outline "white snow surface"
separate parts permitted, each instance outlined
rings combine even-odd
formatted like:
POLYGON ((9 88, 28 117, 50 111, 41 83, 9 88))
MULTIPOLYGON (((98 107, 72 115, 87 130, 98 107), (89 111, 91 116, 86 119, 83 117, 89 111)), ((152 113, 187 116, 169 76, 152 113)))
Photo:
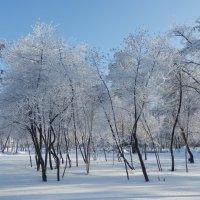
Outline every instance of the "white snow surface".
MULTIPOLYGON (((115 161, 114 166, 111 154, 107 163, 102 156, 98 157, 97 161, 92 161, 90 174, 88 176, 85 172, 85 165, 81 160, 79 167, 72 166, 72 168, 67 168, 65 176, 60 182, 56 182, 56 170, 48 171, 48 182, 42 182, 41 177, 41 173, 36 171, 35 165, 31 168, 29 164, 29 158, 27 154, 8 155, 4 154, 0 154, 0 200, 83 200, 114 200, 121 199, 148 200, 156 200, 160 199, 165 200, 200 200, 200 153, 194 153, 195 163, 193 164, 188 164, 189 170, 188 174, 185 171, 185 163, 184 152, 176 152, 175 157, 176 171, 171 173, 170 168, 171 162, 169 153, 161 153, 160 155, 163 171, 158 173, 154 154, 150 153, 148 155, 148 160, 145 162, 149 176, 151 182, 145 182, 138 162, 137 155, 134 155, 134 159, 135 171, 130 171, 130 181, 127 180, 123 162, 115 161)), ((63 172, 63 166, 60 171, 63 172)), ((73 164, 75 164, 74 159, 73 160, 73 164)))

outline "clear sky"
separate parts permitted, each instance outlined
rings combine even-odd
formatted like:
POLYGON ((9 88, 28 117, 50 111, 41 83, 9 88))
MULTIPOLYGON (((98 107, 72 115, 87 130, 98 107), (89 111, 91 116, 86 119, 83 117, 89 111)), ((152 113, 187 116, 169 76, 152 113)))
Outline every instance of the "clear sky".
POLYGON ((200 0, 0 0, 0 39, 5 39, 9 41, 15 40, 25 35, 31 31, 31 25, 33 25, 39 20, 47 23, 52 22, 58 26, 59 34, 65 39, 72 37, 76 39, 76 43, 81 42, 86 42, 99 48, 103 51, 108 52, 110 48, 118 47, 122 41, 122 39, 139 27, 143 26, 148 29, 151 33, 165 32, 173 22, 194 24, 195 20, 200 16, 200 0))

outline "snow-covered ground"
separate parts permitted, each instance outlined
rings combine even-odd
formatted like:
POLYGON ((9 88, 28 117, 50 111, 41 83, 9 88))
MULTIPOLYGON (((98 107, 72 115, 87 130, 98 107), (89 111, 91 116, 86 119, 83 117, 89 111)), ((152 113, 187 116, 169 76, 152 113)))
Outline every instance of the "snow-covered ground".
POLYGON ((163 172, 158 172, 155 161, 154 154, 148 154, 148 160, 145 161, 149 176, 150 182, 146 183, 142 175, 136 155, 134 155, 135 165, 136 170, 131 172, 129 182, 126 178, 123 163, 115 161, 114 166, 110 155, 110 159, 107 163, 101 156, 96 162, 92 161, 90 174, 86 176, 85 167, 82 162, 78 168, 74 166, 66 171, 65 177, 59 182, 56 181, 55 170, 48 173, 48 182, 42 182, 41 180, 40 173, 36 171, 35 166, 32 169, 29 165, 28 154, 6 155, 0 154, 0 200, 72 200, 76 199, 83 200, 94 200, 105 199, 112 200, 116 199, 153 200, 161 199, 164 200, 200 200, 200 153, 195 153, 195 164, 189 164, 189 172, 185 173, 185 167, 184 152, 179 153, 175 152, 176 164, 176 172, 170 172, 170 158, 169 153, 164 153, 160 154, 163 172))

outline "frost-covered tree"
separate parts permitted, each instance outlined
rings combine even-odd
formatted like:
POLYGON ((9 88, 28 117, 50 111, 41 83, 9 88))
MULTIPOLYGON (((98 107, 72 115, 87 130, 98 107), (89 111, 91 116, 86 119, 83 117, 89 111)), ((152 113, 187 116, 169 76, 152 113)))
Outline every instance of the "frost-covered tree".
POLYGON ((12 106, 14 108, 12 113, 6 112, 5 115, 13 122, 15 126, 19 126, 27 131, 30 135, 36 151, 36 160, 38 171, 41 166, 43 181, 47 180, 46 172, 48 159, 51 169, 52 167, 51 156, 54 158, 57 170, 57 180, 60 180, 60 161, 58 151, 56 151, 56 145, 61 141, 60 136, 59 128, 61 121, 67 122, 68 118, 72 118, 74 129, 75 144, 77 145, 76 125, 76 121, 75 117, 77 101, 82 98, 84 93, 96 83, 91 77, 92 71, 85 61, 86 49, 86 45, 80 45, 73 48, 69 47, 56 35, 56 31, 54 26, 41 23, 37 23, 33 28, 32 32, 12 45, 8 50, 6 55, 7 69, 6 77, 7 83, 4 93, 2 97, 6 100, 4 106, 8 108, 12 106), (43 147, 45 151, 44 158, 42 153, 43 147))
POLYGON ((123 100, 126 109, 132 113, 132 126, 129 131, 130 135, 130 141, 132 146, 132 150, 137 152, 141 165, 146 182, 149 180, 146 171, 141 152, 139 147, 138 132, 139 123, 144 113, 145 108, 148 104, 152 103, 152 99, 154 80, 157 77, 153 74, 159 69, 158 60, 162 57, 165 50, 165 43, 163 38, 159 37, 152 39, 148 38, 148 34, 144 29, 140 29, 139 31, 134 34, 130 34, 124 41, 124 45, 123 49, 115 52, 113 62, 109 66, 109 73, 108 77, 112 84, 111 86, 113 93, 123 100))

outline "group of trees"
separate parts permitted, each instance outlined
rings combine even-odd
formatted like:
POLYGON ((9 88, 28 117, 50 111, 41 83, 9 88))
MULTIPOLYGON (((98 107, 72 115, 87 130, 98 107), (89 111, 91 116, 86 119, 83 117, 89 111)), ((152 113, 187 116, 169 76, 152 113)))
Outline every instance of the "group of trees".
MULTIPOLYGON (((55 166, 57 173, 57 180, 60 180, 60 165, 64 165, 63 177, 67 166, 71 167, 72 163, 69 152, 74 149, 76 160, 75 166, 79 165, 80 155, 86 166, 86 172, 89 173, 91 157, 96 158, 96 152, 100 150, 104 152, 106 159, 106 152, 109 148, 116 152, 125 165, 127 175, 129 179, 128 169, 134 169, 132 157, 132 153, 137 153, 145 181, 149 181, 142 153, 151 150, 155 153, 158 168, 161 172, 162 168, 159 158, 159 150, 170 149, 172 163, 171 170, 175 170, 174 148, 185 146, 189 156, 189 162, 193 164, 194 158, 190 148, 199 145, 199 125, 198 121, 199 111, 200 80, 199 39, 200 24, 197 20, 197 26, 193 27, 187 26, 176 26, 166 35, 150 36, 147 31, 142 28, 125 38, 122 46, 114 51, 112 58, 108 59, 97 50, 85 44, 81 44, 72 47, 59 37, 54 26, 41 23, 37 23, 29 34, 11 45, 6 44, 6 48, 0 50, 5 65, 1 74, 0 117, 0 143, 1 151, 5 152, 10 140, 16 149, 21 145, 27 148, 34 147, 37 170, 42 171, 42 180, 47 182, 47 173, 48 165, 52 170, 55 166), (124 149, 128 150, 130 154, 125 154, 124 149)), ((32 165, 31 153, 30 160, 32 165)))

